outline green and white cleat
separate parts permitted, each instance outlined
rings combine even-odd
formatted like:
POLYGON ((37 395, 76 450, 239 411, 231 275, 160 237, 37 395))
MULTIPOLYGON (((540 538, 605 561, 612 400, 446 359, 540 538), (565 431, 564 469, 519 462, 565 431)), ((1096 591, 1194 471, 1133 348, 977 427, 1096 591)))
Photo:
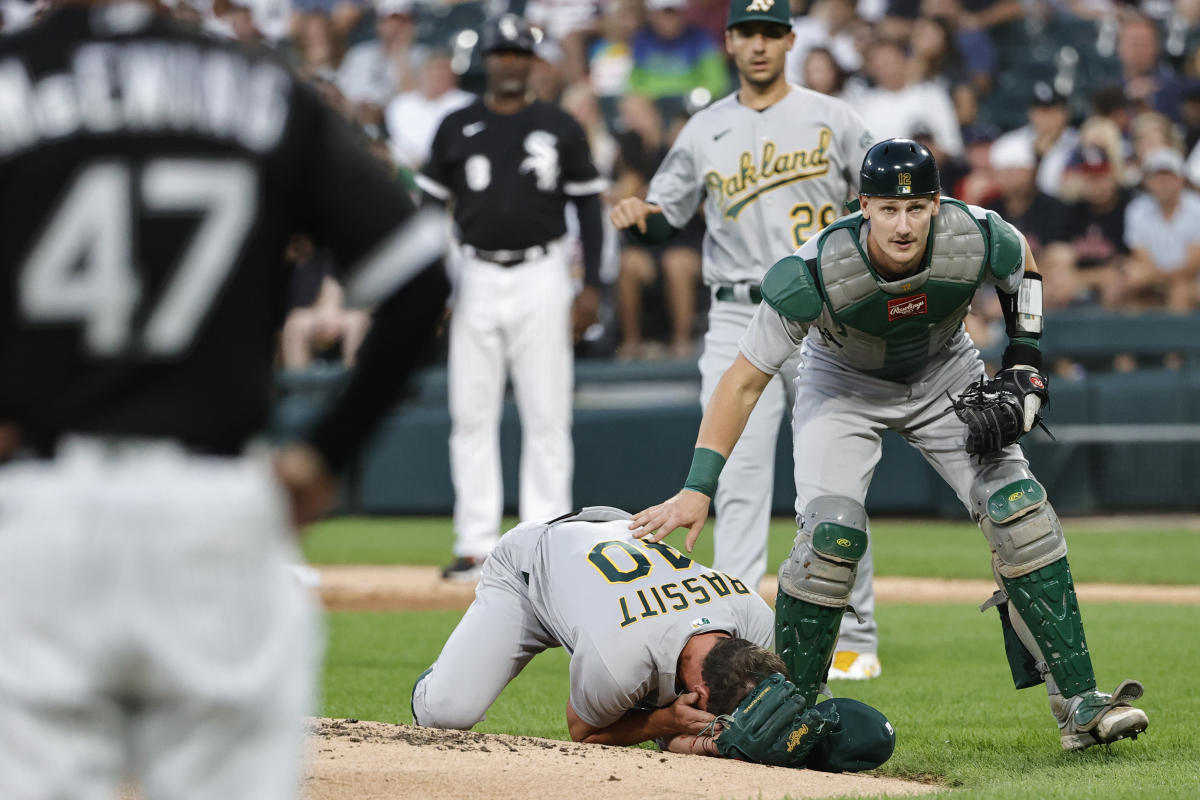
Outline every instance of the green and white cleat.
POLYGON ((1091 690, 1064 701, 1061 697, 1052 698, 1052 709, 1059 724, 1062 748, 1069 751, 1080 750, 1098 744, 1108 744, 1126 738, 1135 738, 1148 728, 1148 718, 1143 710, 1132 706, 1130 702, 1141 697, 1144 692, 1142 684, 1135 680, 1126 680, 1121 683, 1111 695, 1091 690))

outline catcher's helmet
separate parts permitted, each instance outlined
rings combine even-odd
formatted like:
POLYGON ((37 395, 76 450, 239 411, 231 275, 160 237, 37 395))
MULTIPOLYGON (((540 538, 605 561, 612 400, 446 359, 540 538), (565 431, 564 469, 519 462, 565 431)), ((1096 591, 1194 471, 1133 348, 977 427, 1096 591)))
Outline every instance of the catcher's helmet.
POLYGON ((481 37, 482 53, 486 55, 499 51, 509 51, 534 53, 535 37, 532 28, 526 20, 516 14, 506 13, 486 21, 481 37))
POLYGON ((889 197, 935 195, 940 193, 940 178, 935 159, 927 147, 910 139, 894 138, 877 143, 868 150, 861 167, 860 193, 864 195, 889 197))

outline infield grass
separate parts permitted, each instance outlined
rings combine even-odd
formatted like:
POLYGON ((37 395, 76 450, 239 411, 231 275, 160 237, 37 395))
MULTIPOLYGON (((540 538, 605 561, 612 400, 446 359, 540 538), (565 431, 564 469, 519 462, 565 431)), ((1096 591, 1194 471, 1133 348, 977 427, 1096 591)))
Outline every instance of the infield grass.
MULTIPOLYGON (((1075 582, 1104 582, 1190 585, 1199 582, 1196 565, 1200 565, 1200 530, 1156 526, 1140 522, 1125 527, 1065 521, 1075 582)), ((315 564, 406 564, 440 566, 450 563, 453 538, 450 520, 442 517, 417 517, 409 518, 342 518, 311 526, 304 540, 305 558, 315 564)), ((992 579, 986 542, 977 527, 967 522, 880 520, 872 523, 872 538, 876 556, 876 574, 883 576, 992 579)), ((795 533, 792 519, 778 518, 772 521, 767 560, 772 572, 788 553, 795 533)), ((712 563, 712 527, 710 522, 696 548, 696 558, 703 563, 712 563)), ((683 547, 684 531, 678 531, 668 540, 677 547, 683 547)), ((506 529, 516 520, 506 520, 506 529)))
MULTIPOLYGON (((897 729, 897 751, 879 774, 938 781, 947 788, 941 797, 1043 800, 1190 798, 1200 797, 1200 747, 1194 739, 1200 706, 1191 676, 1200 656, 1194 608, 1148 605, 1091 604, 1082 609, 1101 689, 1111 689, 1124 677, 1137 677, 1148 686, 1142 705, 1150 715, 1151 730, 1140 739, 1078 753, 1062 753, 1042 688, 1014 691, 1008 672, 995 611, 983 615, 969 605, 889 605, 880 607, 882 678, 866 683, 836 682, 833 691, 862 699, 885 711, 897 729)), ((461 614, 455 612, 417 613, 335 613, 328 616, 329 640, 324 686, 324 715, 410 723, 409 697, 414 679, 431 663, 461 614)), ((568 688, 566 654, 558 648, 539 655, 503 693, 476 730, 567 739, 564 711, 568 688)))

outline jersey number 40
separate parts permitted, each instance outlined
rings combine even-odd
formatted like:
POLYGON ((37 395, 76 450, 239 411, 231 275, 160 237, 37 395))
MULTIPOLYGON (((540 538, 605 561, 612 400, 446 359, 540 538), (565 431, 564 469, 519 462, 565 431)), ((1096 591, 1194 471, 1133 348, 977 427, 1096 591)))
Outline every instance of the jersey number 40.
POLYGON ((75 177, 19 271, 19 300, 22 316, 33 323, 82 323, 84 344, 93 356, 118 357, 132 350, 157 358, 174 356, 188 348, 238 257, 256 214, 256 170, 246 162, 186 159, 161 159, 148 162, 137 172, 126 161, 94 162, 75 177), (147 215, 186 215, 198 218, 195 231, 170 272, 171 276, 136 336, 132 329, 143 294, 133 245, 135 225, 147 215))

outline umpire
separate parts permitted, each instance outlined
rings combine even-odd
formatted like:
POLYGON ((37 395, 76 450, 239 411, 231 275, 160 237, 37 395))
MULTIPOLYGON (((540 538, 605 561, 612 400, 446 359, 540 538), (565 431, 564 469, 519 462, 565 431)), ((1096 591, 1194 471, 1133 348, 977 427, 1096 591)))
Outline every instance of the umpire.
POLYGON ((449 579, 472 580, 498 540, 503 504, 499 430, 507 373, 512 379, 522 430, 519 511, 522 520, 549 520, 570 510, 573 461, 571 414, 573 379, 572 330, 581 331, 596 317, 602 238, 600 193, 606 186, 593 165, 584 131, 565 111, 533 99, 528 87, 537 36, 527 22, 514 14, 489 19, 481 35, 487 88, 481 100, 448 116, 436 132, 429 160, 416 180, 428 199, 450 204, 461 254, 457 296, 450 326, 449 383, 451 469, 455 492, 455 561, 442 573, 449 579), (575 300, 566 235, 565 204, 572 201, 578 215, 585 273, 583 290, 575 300))

